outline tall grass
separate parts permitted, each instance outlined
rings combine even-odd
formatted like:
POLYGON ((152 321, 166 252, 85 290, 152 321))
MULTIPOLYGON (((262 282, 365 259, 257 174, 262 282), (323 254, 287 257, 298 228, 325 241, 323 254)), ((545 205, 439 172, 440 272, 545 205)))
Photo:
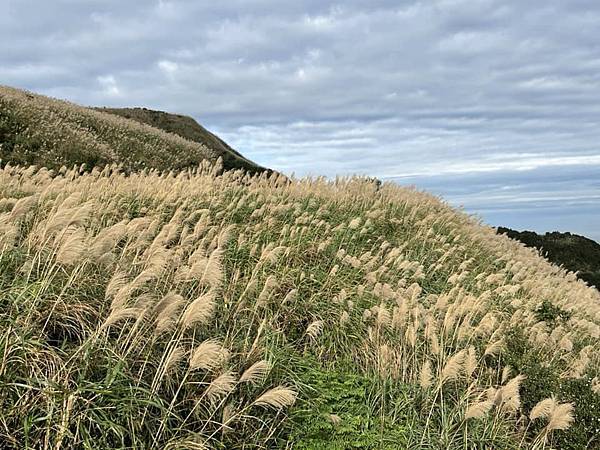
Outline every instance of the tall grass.
POLYGON ((56 170, 63 165, 85 164, 88 169, 115 163, 128 170, 139 170, 147 168, 156 168, 162 170, 179 169, 196 166, 205 159, 215 162, 219 154, 205 145, 187 140, 177 135, 143 124, 117 116, 63 101, 0 85, 0 160, 14 164, 43 166, 56 170))
MULTIPOLYGON (((388 184, 381 186, 359 178, 290 180, 284 177, 225 172, 206 163, 178 174, 155 171, 125 174, 113 165, 84 174, 75 169, 50 170, 7 166, 0 171, 0 446, 11 448, 264 448, 292 446, 286 441, 305 425, 317 387, 306 380, 324 379, 319 373, 357 374, 352 386, 365 404, 356 410, 377 426, 374 448, 551 448, 580 422, 589 424, 562 392, 536 392, 522 360, 549 371, 565 383, 582 381, 597 402, 600 359, 600 293, 526 248, 426 194, 388 184), (540 310, 549 306, 565 314, 540 317, 540 310)), ((348 399, 322 417, 325 428, 341 435, 352 427, 348 399)), ((581 431, 589 446, 597 445, 592 428, 581 431)), ((323 448, 344 448, 342 444, 323 440, 323 448)))

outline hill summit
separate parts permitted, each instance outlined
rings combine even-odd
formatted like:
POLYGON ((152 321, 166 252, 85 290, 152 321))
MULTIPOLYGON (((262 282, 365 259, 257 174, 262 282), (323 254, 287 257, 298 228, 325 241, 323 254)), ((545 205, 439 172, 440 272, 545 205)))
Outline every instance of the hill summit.
POLYGON ((94 109, 0 85, 0 159, 11 164, 43 166, 50 169, 83 164, 90 168, 116 163, 126 170, 152 169, 176 171, 195 166, 205 160, 213 162, 220 158, 225 170, 242 169, 255 173, 266 170, 242 156, 220 139, 199 125, 192 118, 137 108, 133 109, 94 109))
POLYGON ((125 118, 134 120, 182 137, 190 141, 199 143, 204 145, 220 155, 223 161, 223 165, 226 170, 241 169, 251 173, 258 173, 267 170, 248 160, 219 137, 209 131, 192 118, 188 116, 143 108, 103 108, 95 108, 96 110, 120 116, 125 118))

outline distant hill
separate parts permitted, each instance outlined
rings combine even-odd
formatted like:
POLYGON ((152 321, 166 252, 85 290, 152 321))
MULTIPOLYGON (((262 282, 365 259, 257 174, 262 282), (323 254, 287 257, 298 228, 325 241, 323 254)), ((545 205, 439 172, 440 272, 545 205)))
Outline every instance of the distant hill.
POLYGON ((195 166, 205 160, 213 162, 222 157, 224 169, 243 168, 254 172, 264 170, 239 154, 218 138, 203 128, 192 119, 144 110, 132 110, 131 119, 126 117, 124 112, 98 110, 0 85, 0 158, 3 164, 44 166, 50 169, 83 164, 92 167, 115 163, 120 164, 126 170, 137 170, 147 168, 162 170, 179 170, 195 166), (149 120, 156 115, 161 120, 149 120), (160 127, 150 126, 154 122, 160 127), (184 130, 188 126, 194 130, 184 130))
POLYGON ((205 145, 209 148, 220 153, 223 159, 224 166, 229 169, 243 169, 252 173, 261 172, 267 169, 259 166, 246 158, 217 136, 206 129, 191 117, 183 115, 170 113, 143 108, 95 108, 96 110, 112 114, 146 124, 151 126, 180 136, 188 140, 200 143, 205 145))
POLYGON ((523 231, 521 232, 504 227, 499 227, 497 230, 499 234, 505 234, 509 237, 523 243, 528 247, 534 247, 538 249, 552 262, 574 272, 578 272, 578 277, 591 285, 595 286, 600 289, 600 244, 583 236, 569 233, 552 232, 541 235, 531 231, 523 231))

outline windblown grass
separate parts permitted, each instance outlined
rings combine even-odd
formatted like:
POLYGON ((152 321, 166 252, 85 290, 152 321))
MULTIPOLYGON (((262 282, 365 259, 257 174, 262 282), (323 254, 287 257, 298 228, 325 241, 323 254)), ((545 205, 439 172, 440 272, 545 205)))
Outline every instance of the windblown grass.
POLYGON ((285 448, 291 438, 297 448, 551 448, 593 448, 598 445, 600 293, 520 245, 424 193, 360 179, 328 181, 321 179, 290 180, 276 175, 252 177, 205 164, 177 174, 151 171, 123 175, 114 165, 87 173, 7 166, 0 172, 0 448, 285 448))
POLYGON ((143 169, 176 170, 196 166, 205 159, 214 162, 220 157, 239 159, 236 155, 230 156, 226 148, 214 148, 138 122, 107 113, 5 86, 0 86, 0 159, 5 163, 42 166, 56 170, 64 165, 69 166, 85 164, 88 169, 115 163, 127 170, 138 170, 143 169))

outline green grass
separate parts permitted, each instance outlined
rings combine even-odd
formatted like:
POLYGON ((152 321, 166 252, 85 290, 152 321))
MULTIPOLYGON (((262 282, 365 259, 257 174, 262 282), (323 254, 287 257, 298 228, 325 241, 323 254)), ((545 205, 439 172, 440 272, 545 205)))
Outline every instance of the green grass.
POLYGON ((322 449, 587 449, 598 448, 600 393, 600 293, 529 249, 425 193, 367 179, 295 180, 268 172, 256 176, 211 165, 204 147, 170 134, 103 113, 3 88, 0 130, 4 163, 0 171, 0 449, 254 449, 277 448, 322 449), (530 415, 538 403, 553 397, 562 407, 538 419, 530 415), (91 170, 60 167, 75 162, 101 165, 91 170))
POLYGON ((259 177, 227 172, 217 177, 210 166, 180 175, 120 173, 114 167, 83 174, 73 171, 52 177, 46 169, 5 168, 0 171, 0 307, 0 441, 5 448, 290 448, 407 448, 438 449, 594 448, 598 400, 597 292, 543 261, 536 254, 457 213, 428 195, 387 184, 377 188, 367 180, 346 180, 344 184, 259 177), (545 431, 546 421, 526 418, 536 403, 554 394, 561 403, 574 402, 575 423, 566 430, 545 431), (202 369, 192 367, 192 354, 209 338, 226 348, 228 357, 202 369), (183 325, 184 310, 204 295, 215 300, 199 322, 188 328, 183 325), (260 406, 260 396, 279 386, 297 393, 297 401, 283 400, 283 406, 260 406), (504 395, 487 414, 466 420, 466 410, 486 395, 504 395), (250 383, 240 381, 248 369, 261 360, 270 370, 250 383), (514 398, 506 386, 518 373, 526 376, 514 398), (466 358, 467 351, 475 357, 470 370, 464 358, 454 372, 447 368, 454 357, 466 358), (166 315, 160 304, 170 298, 180 303, 166 315), (431 368, 430 384, 422 384, 422 368, 427 361, 431 368), (576 373, 572 370, 585 355, 591 359, 576 373), (167 318, 167 327, 158 333, 159 318, 167 318), (501 342, 490 355, 487 348, 501 342))
MULTIPOLYGON (((120 116, 129 114, 115 115, 118 110, 111 110, 112 114, 0 85, 0 160, 5 164, 45 167, 49 169, 59 170, 62 166, 85 165, 88 171, 95 167, 101 168, 109 164, 119 164, 123 170, 131 171, 155 169, 161 171, 177 171, 196 166, 206 160, 213 162, 220 158, 225 169, 240 169, 258 172, 265 170, 243 157, 191 119, 178 116, 161 115, 161 121, 144 120, 159 128, 120 116)), ((139 119, 141 115, 137 114, 132 118, 139 119)))
POLYGON ((145 108, 104 108, 95 108, 99 111, 134 120, 182 137, 190 141, 200 143, 211 149, 221 156, 224 169, 229 170, 241 169, 251 173, 260 173, 267 170, 250 161, 244 157, 238 152, 217 136, 202 126, 191 117, 182 115, 152 110, 145 108))

